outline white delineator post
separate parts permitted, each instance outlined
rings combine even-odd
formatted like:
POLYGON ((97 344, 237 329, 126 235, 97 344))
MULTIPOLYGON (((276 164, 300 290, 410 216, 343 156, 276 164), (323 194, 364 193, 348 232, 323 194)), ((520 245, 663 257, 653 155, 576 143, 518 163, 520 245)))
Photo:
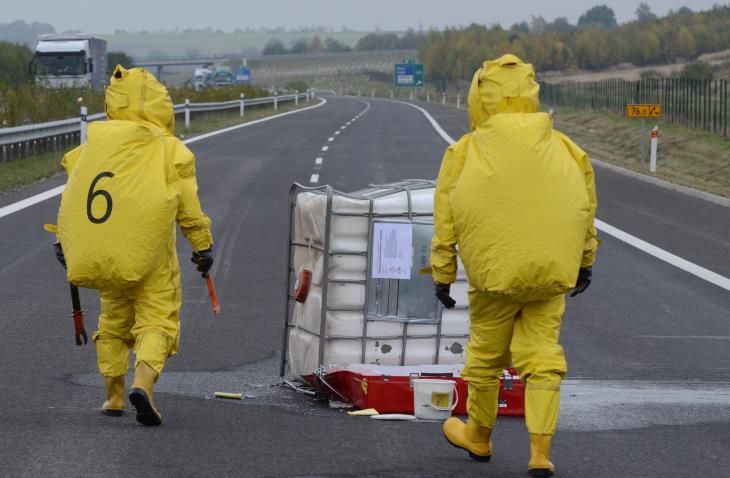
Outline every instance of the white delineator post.
POLYGON ((275 91, 274 94, 274 100, 273 105, 274 111, 277 111, 278 109, 278 92, 275 91))
POLYGON ((186 131, 190 126, 190 101, 189 99, 185 99, 185 112, 184 117, 185 127, 186 131))
POLYGON ((297 90, 295 90, 295 106, 298 106, 299 102, 299 91, 297 90))
POLYGON ((430 103, 430 93, 431 92, 427 93, 426 98, 426 102, 429 103, 430 103))
POLYGON ((244 93, 240 93, 240 117, 244 117, 245 111, 245 95, 244 93))
POLYGON ((650 172, 655 173, 656 171, 657 156, 658 136, 658 124, 651 131, 651 141, 650 164, 650 172))
POLYGON ((446 94, 444 91, 442 94, 442 105, 445 105, 446 103, 446 94))
POLYGON ((88 111, 86 106, 80 106, 80 143, 83 144, 86 142, 87 134, 87 128, 88 122, 87 115, 88 111))
POLYGON ((461 98, 460 94, 458 95, 457 96, 457 100, 456 105, 457 109, 460 108, 461 104, 461 98))
POLYGON ((392 100, 394 97, 394 92, 391 88, 390 93, 390 99, 392 100))
POLYGON ((411 103, 412 102, 414 101, 414 94, 413 90, 411 90, 409 95, 411 103))
POLYGON ((373 89, 371 89, 371 98, 374 98, 375 96, 375 90, 373 89))

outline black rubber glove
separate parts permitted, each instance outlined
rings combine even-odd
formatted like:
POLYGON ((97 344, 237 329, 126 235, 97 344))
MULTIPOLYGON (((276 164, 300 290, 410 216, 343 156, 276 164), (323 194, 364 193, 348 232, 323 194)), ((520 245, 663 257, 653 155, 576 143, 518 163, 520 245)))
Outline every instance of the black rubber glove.
POLYGON ((439 301, 448 309, 455 307, 455 300, 449 295, 450 291, 450 284, 445 284, 436 282, 434 283, 435 289, 435 294, 439 301))
POLYGON ((212 266, 214 261, 212 247, 207 249, 199 251, 194 251, 190 260, 197 265, 197 269, 204 276, 208 273, 212 266))
POLYGON ((573 297, 585 291, 591 283, 592 275, 592 267, 587 267, 585 268, 580 268, 578 278, 575 287, 569 297, 573 297))
POLYGON ((53 244, 55 254, 58 261, 66 270, 67 266, 64 253, 63 252, 60 242, 57 242, 53 244))

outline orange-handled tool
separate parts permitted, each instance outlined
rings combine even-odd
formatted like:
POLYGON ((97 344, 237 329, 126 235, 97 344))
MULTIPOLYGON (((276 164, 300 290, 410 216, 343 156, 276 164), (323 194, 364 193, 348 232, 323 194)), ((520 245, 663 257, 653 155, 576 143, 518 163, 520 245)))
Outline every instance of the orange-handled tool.
POLYGON ((211 275, 208 272, 202 275, 205 279, 212 305, 214 314, 219 315, 221 310, 221 306, 218 299, 213 282, 211 275))

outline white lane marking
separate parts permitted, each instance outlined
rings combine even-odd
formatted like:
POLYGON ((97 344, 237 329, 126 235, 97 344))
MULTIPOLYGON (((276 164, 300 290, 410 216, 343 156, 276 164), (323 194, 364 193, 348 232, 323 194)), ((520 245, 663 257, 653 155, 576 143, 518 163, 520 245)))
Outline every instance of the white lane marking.
POLYGON ((709 336, 689 335, 683 336, 661 335, 634 335, 633 337, 639 338, 658 339, 677 339, 681 340, 688 339, 711 340, 730 340, 730 336, 709 336))
POLYGON ((188 144, 202 140, 214 136, 232 131, 238 129, 250 126, 286 116, 303 112, 323 106, 327 102, 325 98, 321 98, 319 103, 315 105, 300 109, 282 113, 241 124, 225 128, 191 138, 183 141, 183 144, 188 144))
POLYGON ((65 188, 65 184, 47 191, 35 195, 20 201, 16 202, 4 207, 0 208, 0 218, 4 217, 21 210, 61 194, 65 188))
POLYGON ((325 152, 328 151, 329 147, 330 146, 322 146, 321 151, 325 152))
POLYGON ((317 165, 321 165, 323 162, 323 158, 321 157, 317 157, 315 160, 315 164, 317 165))
POLYGON ((319 174, 312 174, 310 179, 310 183, 317 183, 319 180, 319 174))
MULTIPOLYGON (((673 254, 638 238, 604 222, 596 218, 594 222, 596 228, 615 238, 632 246, 667 263, 720 287, 726 290, 730 290, 730 278, 718 274, 673 254)), ((456 142, 438 123, 426 110, 420 107, 406 102, 396 101, 398 103, 404 104, 418 110, 423 114, 443 140, 450 145, 456 142)))
POLYGON ((340 133, 340 131, 336 131, 335 133, 334 131, 334 135, 339 135, 340 133))
POLYGON ((347 127, 348 126, 344 125, 339 129, 343 130, 347 128, 347 127))
POLYGON ((603 232, 633 246, 638 249, 678 268, 716 285, 726 290, 730 290, 730 279, 677 256, 669 252, 651 244, 595 218, 595 226, 603 232))
POLYGON ((334 137, 329 137, 327 141, 330 142, 334 141, 334 137))
MULTIPOLYGON (((299 113, 323 106, 328 101, 320 97, 320 102, 315 105, 267 117, 241 124, 225 128, 208 133, 196 136, 183 141, 183 144, 189 144, 195 142, 235 130, 290 115, 299 113)), ((64 191, 66 185, 62 185, 44 192, 0 208, 0 218, 4 217, 59 195, 64 191)))
POLYGON ((349 125, 353 122, 351 121, 349 121, 345 124, 348 125, 349 125))

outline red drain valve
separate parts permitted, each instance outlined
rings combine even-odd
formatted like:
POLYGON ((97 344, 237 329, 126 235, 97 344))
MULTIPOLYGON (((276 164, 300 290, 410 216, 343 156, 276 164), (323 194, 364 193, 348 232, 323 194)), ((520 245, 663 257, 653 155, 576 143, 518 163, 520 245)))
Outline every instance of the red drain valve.
POLYGON ((295 291, 293 295, 294 299, 298 302, 303 303, 306 301, 310 288, 312 279, 312 271, 304 269, 300 271, 300 272, 297 280, 295 284, 295 291))

